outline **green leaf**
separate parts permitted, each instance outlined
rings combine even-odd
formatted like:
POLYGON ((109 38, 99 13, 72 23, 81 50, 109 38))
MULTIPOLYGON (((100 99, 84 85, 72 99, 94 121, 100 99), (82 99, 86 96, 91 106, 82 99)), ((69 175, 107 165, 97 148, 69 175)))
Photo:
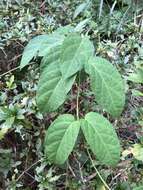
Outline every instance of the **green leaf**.
POLYGON ((64 35, 68 35, 69 33, 73 33, 74 31, 74 27, 69 24, 70 25, 62 26, 56 29, 58 30, 54 31, 54 34, 64 35))
POLYGON ((80 122, 75 120, 73 116, 69 114, 65 114, 60 116, 51 124, 46 133, 45 142, 45 154, 49 160, 49 161, 53 162, 57 164, 62 164, 67 160, 69 155, 72 151, 74 146, 79 132, 80 126, 80 122))
POLYGON ((51 35, 40 35, 36 37, 35 37, 29 41, 28 45, 25 47, 22 58, 20 65, 21 69, 27 65, 29 64, 29 63, 34 57, 39 56, 43 56, 47 54, 49 52, 50 48, 56 47, 57 46, 61 44, 62 44, 64 37, 61 35, 53 34, 49 34, 51 35))
POLYGON ((143 93, 141 91, 133 89, 132 91, 132 95, 135 96, 143 96, 143 93))
POLYGON ((120 156, 120 146, 118 138, 113 127, 109 121, 98 113, 91 112, 86 115, 84 120, 82 120, 82 124, 81 125, 85 138, 91 149, 96 156, 98 160, 102 163, 113 166, 116 165, 119 160, 120 156))
POLYGON ((139 68, 138 68, 136 72, 137 73, 133 73, 129 75, 128 80, 136 83, 140 83, 143 84, 143 69, 139 68))
POLYGON ((73 19, 74 19, 87 8, 88 8, 89 2, 87 2, 89 1, 85 2, 79 5, 76 9, 74 13, 73 19))
POLYGON ((0 140, 2 140, 7 132, 9 128, 5 128, 7 127, 0 129, 0 140))
POLYGON ((44 58, 41 67, 41 73, 38 86, 37 94, 36 96, 37 104, 41 112, 51 112, 56 110, 59 106, 63 104, 66 98, 67 94, 71 88, 75 80, 75 76, 72 77, 67 79, 63 79, 60 69, 60 55, 61 51, 59 47, 57 47, 50 50, 49 55, 44 58))
POLYGON ((61 61, 61 70, 62 74, 65 79, 70 77, 83 68, 83 65, 87 63, 89 58, 93 55, 94 51, 94 49, 93 45, 88 38, 89 37, 83 37, 83 39, 80 35, 76 34, 72 34, 72 35, 67 36, 64 41, 62 46, 61 61))
POLYGON ((91 83, 91 87, 93 91, 95 94, 96 100, 99 105, 113 116, 115 117, 120 115, 123 109, 125 102, 125 95, 124 84, 122 79, 118 71, 117 70, 111 63, 104 59, 102 58, 96 57, 90 59, 88 65, 85 66, 86 72, 88 72, 90 77, 91 83))
POLYGON ((135 144, 134 144, 132 149, 131 147, 131 152, 133 155, 137 160, 143 161, 143 145, 141 144, 135 144))
POLYGON ((83 20, 77 24, 74 30, 76 32, 82 32, 85 26, 89 23, 90 19, 91 18, 88 18, 83 20))

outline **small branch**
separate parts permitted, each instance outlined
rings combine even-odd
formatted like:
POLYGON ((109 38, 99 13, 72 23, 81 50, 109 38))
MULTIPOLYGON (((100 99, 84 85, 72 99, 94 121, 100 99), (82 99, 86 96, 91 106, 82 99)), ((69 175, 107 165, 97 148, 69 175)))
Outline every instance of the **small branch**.
POLYGON ((102 14, 103 4, 103 2, 104 0, 100 0, 100 4, 99 13, 99 20, 102 14))
POLYGON ((99 172, 96 167, 94 163, 88 150, 87 148, 87 151, 88 155, 93 167, 95 170, 100 179, 104 185, 108 190, 112 190, 110 188, 104 180, 99 172))
POLYGON ((76 176, 72 168, 68 162, 69 171, 70 170, 72 174, 76 179, 76 176))
MULTIPOLYGON (((16 67, 0 75, 0 78, 6 75, 7 74, 8 74, 16 70, 21 68, 20 64, 19 66, 16 67)), ((32 65, 34 63, 32 62, 27 65, 32 65)))
POLYGON ((16 180, 16 182, 19 181, 20 178, 26 173, 33 167, 38 164, 38 163, 42 161, 43 160, 39 160, 37 161, 25 170, 22 172, 16 180))
POLYGON ((16 56, 12 59, 7 62, 10 62, 14 61, 20 57, 21 57, 22 54, 20 54, 16 56))
POLYGON ((88 183, 86 182, 88 182, 97 176, 97 173, 94 173, 84 179, 84 182, 88 183))
POLYGON ((117 4, 117 1, 115 0, 110 10, 110 17, 112 15, 116 4, 117 4))
POLYGON ((7 74, 8 74, 20 68, 20 66, 19 66, 17 67, 16 67, 0 75, 0 78, 6 75, 7 74))
POLYGON ((79 100, 80 86, 80 72, 78 75, 78 80, 77 89, 77 93, 76 106, 76 112, 77 120, 79 120, 79 100))
POLYGON ((76 115, 78 121, 79 118, 79 88, 77 84, 77 93, 76 106, 76 115))

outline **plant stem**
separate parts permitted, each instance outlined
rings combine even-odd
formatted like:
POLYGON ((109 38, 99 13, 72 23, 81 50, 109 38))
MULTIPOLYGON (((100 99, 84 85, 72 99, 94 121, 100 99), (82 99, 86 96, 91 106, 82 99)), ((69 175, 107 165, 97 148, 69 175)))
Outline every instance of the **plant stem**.
POLYGON ((79 87, 77 87, 78 91, 77 93, 76 106, 76 115, 78 121, 79 118, 79 87))
POLYGON ((95 170, 100 179, 104 185, 108 190, 112 190, 110 188, 102 177, 95 165, 88 150, 87 148, 87 151, 88 155, 93 167, 95 170))
POLYGON ((77 93, 76 104, 76 115, 78 121, 79 119, 79 99, 80 87, 79 88, 80 84, 80 74, 79 72, 78 77, 77 89, 77 93))
POLYGON ((42 159, 39 160, 34 163, 20 174, 18 178, 15 180, 16 182, 19 181, 20 178, 33 167, 42 161, 42 159))
POLYGON ((103 4, 103 2, 104 0, 100 0, 100 4, 99 13, 99 20, 102 14, 103 4))

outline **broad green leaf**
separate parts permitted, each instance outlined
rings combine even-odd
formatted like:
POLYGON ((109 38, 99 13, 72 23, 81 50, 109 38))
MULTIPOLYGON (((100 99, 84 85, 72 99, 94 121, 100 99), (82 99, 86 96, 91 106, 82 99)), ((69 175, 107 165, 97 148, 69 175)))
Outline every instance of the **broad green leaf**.
POLYGON ((58 45, 62 44, 63 40, 64 39, 62 35, 59 35, 55 34, 57 35, 52 34, 48 35, 44 34, 46 35, 40 35, 36 37, 35 37, 29 41, 28 45, 25 47, 22 58, 20 65, 21 69, 22 68, 29 64, 29 63, 34 57, 39 56, 43 56, 49 52, 50 48, 55 47, 58 45))
POLYGON ((118 71, 117 70, 111 63, 104 59, 103 58, 95 57, 96 58, 91 58, 86 66, 86 72, 88 72, 90 77, 91 83, 91 87, 93 91, 95 94, 96 100, 99 105, 113 116, 115 117, 120 115, 123 109, 125 102, 125 95, 124 84, 122 79, 118 71))
POLYGON ((69 155, 72 151, 74 146, 79 132, 80 126, 80 122, 75 120, 73 116, 69 114, 65 114, 60 116, 51 124, 46 133, 45 142, 44 147, 45 145, 45 154, 49 161, 53 162, 57 164, 62 164, 67 160, 69 155))
POLYGON ((120 146, 118 138, 114 129, 110 122, 105 118, 99 114, 97 113, 91 112, 86 115, 84 120, 82 120, 82 124, 81 125, 85 138, 91 149, 96 156, 98 160, 102 163, 113 166, 116 165, 119 160, 120 156, 120 146))
POLYGON ((88 38, 89 37, 83 37, 83 39, 80 35, 76 34, 72 34, 72 35, 67 36, 64 41, 62 46, 61 61, 61 70, 62 74, 65 79, 70 77, 83 68, 83 65, 87 63, 89 58, 93 55, 94 51, 94 49, 93 45, 88 38))
POLYGON ((63 79, 60 69, 60 54, 61 52, 59 47, 52 49, 49 54, 49 55, 44 58, 41 67, 41 73, 38 86, 37 95, 36 97, 38 106, 42 113, 43 112, 51 112, 56 110, 59 106, 63 104, 66 98, 67 94, 71 88, 75 80, 75 76, 71 77, 67 79, 63 79))
POLYGON ((45 55, 42 60, 40 66, 40 72, 42 73, 46 68, 47 67, 52 63, 53 64, 57 64, 55 65, 60 64, 60 60, 61 50, 61 46, 56 46, 58 47, 51 48, 49 52, 49 54, 45 55))

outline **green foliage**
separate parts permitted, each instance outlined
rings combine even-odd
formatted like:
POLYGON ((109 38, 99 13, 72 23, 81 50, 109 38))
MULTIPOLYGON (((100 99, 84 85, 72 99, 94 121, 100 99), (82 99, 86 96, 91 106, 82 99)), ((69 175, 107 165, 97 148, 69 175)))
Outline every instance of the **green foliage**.
POLYGON ((119 160, 120 156, 120 147, 118 138, 113 127, 108 120, 99 114, 97 113, 91 112, 86 115, 84 120, 82 122, 82 129, 87 142, 90 145, 91 149, 99 160, 103 163, 109 165, 115 166, 119 160))
POLYGON ((0 140, 2 139, 9 129, 15 125, 16 125, 21 122, 24 118, 24 110, 20 109, 17 105, 13 106, 13 105, 8 106, 10 107, 0 107, 0 120, 1 124, 0 129, 0 140))
POLYGON ((142 190, 143 188, 143 186, 141 186, 133 188, 133 190, 142 190))
POLYGON ((89 0, 85 2, 80 4, 80 5, 77 6, 73 16, 73 19, 77 18, 76 17, 87 9, 91 3, 91 1, 89 0))
POLYGON ((68 79, 64 79, 62 76, 60 69, 60 62, 61 48, 53 48, 49 53, 43 60, 42 64, 41 65, 41 74, 38 86, 37 95, 37 103, 39 107, 42 112, 50 112, 54 111, 65 101, 67 93, 68 93, 74 83, 75 77, 72 77, 68 79))
MULTIPOLYGON (((109 113, 114 116, 119 116, 123 110, 125 98, 123 82, 119 73, 111 64, 111 63, 101 58, 94 57, 94 47, 91 41, 85 36, 82 37, 78 34, 74 33, 66 36, 63 42, 59 47, 59 43, 55 44, 56 47, 52 47, 45 55, 42 60, 40 78, 37 91, 37 104, 39 108, 43 113, 50 112, 57 110, 60 105, 63 104, 66 99, 67 94, 71 88, 78 73, 84 69, 89 75, 91 82, 92 89, 96 96, 96 101, 109 113)), ((120 154, 120 148, 117 136, 111 124, 103 117, 95 113, 90 113, 86 115, 84 122, 82 122, 82 129, 86 139, 93 152, 102 163, 109 165, 114 165, 118 162, 120 154), (94 122, 96 123, 94 127, 94 122)), ((74 146, 80 128, 80 124, 79 120, 75 121, 72 115, 64 115, 58 117, 51 125, 47 131, 45 141, 45 153, 50 161, 58 164, 62 164, 66 161, 74 146)), ((33 47, 33 43, 31 40, 25 49, 29 46, 33 47)), ((42 46, 43 42, 41 41, 39 47, 45 49, 45 46, 42 46)), ((22 57, 21 68, 23 65, 23 59, 22 57)), ((77 108, 77 118, 78 116, 78 106, 77 108)), ((25 58, 25 51, 23 56, 25 58)))
POLYGON ((125 101, 125 97, 124 92, 125 92, 124 87, 123 80, 122 80, 120 75, 117 70, 113 67, 111 63, 106 60, 105 59, 96 57, 97 58, 91 58, 89 61, 87 72, 88 72, 90 77, 91 83, 91 87, 93 91, 95 94, 97 102, 108 112, 115 117, 120 115, 123 109, 125 101))
POLYGON ((75 120, 73 116, 68 114, 66 114, 58 117, 51 125, 48 129, 46 133, 45 144, 45 153, 48 158, 50 161, 58 164, 62 164, 66 161, 74 146, 79 132, 80 126, 80 122, 75 120))
POLYGON ((143 145, 141 144, 134 144, 132 148, 131 147, 131 152, 135 158, 136 159, 142 161, 143 161, 143 145))
POLYGON ((143 68, 138 68, 136 72, 131 74, 130 75, 128 78, 128 80, 133 81, 131 82, 139 83, 143 84, 143 68))
MULTIPOLYGON (((48 190, 59 189, 108 189, 97 173, 96 168, 106 182, 110 189, 120 190, 143 189, 142 170, 143 166, 142 157, 143 110, 142 105, 143 101, 142 76, 143 49, 142 44, 142 8, 143 0, 108 0, 104 1, 100 0, 53 0, 41 1, 19 0, 0 0, 0 75, 0 110, 1 115, 0 128, 0 189, 12 190, 19 189, 29 190, 30 189, 48 190), (79 119, 73 121, 80 123, 80 131, 77 140, 74 152, 66 163, 60 167, 54 164, 55 162, 54 158, 48 161, 49 154, 44 153, 48 159, 45 159, 43 148, 46 149, 45 144, 43 147, 44 136, 60 114, 68 113, 79 119), (87 132, 84 136, 82 132, 82 123, 88 123, 85 119, 88 114, 100 112, 99 117, 103 117, 100 123, 108 119, 115 134, 114 125, 120 139, 122 148, 121 149, 122 154, 119 164, 115 167, 105 167, 104 164, 115 165, 111 163, 106 163, 107 160, 102 159, 102 155, 108 147, 103 148, 101 154, 97 154, 99 150, 95 146, 100 143, 94 138, 86 141, 87 132), (90 62, 92 72, 88 73, 89 61, 85 61, 81 62, 82 57, 86 59, 85 54, 93 60, 103 57, 109 60, 108 65, 116 65, 123 77, 128 82, 125 86, 127 93, 125 109, 121 116, 122 105, 120 101, 120 112, 117 108, 110 105, 110 99, 108 96, 109 88, 102 89, 103 81, 103 77, 108 85, 108 69, 106 69, 107 77, 103 71, 101 79, 92 89, 92 85, 97 81, 91 78, 97 78, 96 68, 100 66, 101 72, 101 63, 94 68, 90 62), (94 43, 95 51, 93 47, 84 48, 84 56, 79 55, 68 60, 68 57, 75 55, 75 52, 82 54, 82 47, 79 52, 75 42, 72 48, 73 42, 68 39, 80 39, 90 44, 94 43), (24 47, 27 42, 32 42, 25 54, 25 64, 21 67, 28 66, 22 70, 16 69, 24 47), (72 70, 76 73, 69 77, 71 73, 62 74, 62 64, 66 66, 63 69, 67 70, 69 65, 75 66, 74 62, 80 57, 78 67, 72 70), (51 71, 58 74, 59 83, 51 80, 51 71), (61 62, 61 51, 66 54, 61 62), (42 58, 42 61, 39 69, 38 64, 42 58), (63 49, 63 41, 67 43, 63 49), (99 57, 93 57, 93 52, 99 57), (86 152, 85 148, 92 149, 86 152)), ((96 131, 104 126, 98 128, 97 121, 94 119, 92 127, 86 127, 85 130, 90 129, 92 130, 91 136, 97 136, 96 131)), ((105 130, 100 136, 108 139, 106 131, 110 127, 104 125, 105 130)), ((114 102, 116 102, 114 90, 113 91, 114 102)), ((107 145, 113 144, 111 140, 107 145)), ((65 161, 65 156, 60 159, 65 161)), ((117 163, 117 158, 112 161, 117 163)), ((110 89, 114 89, 112 84, 110 89)), ((116 78, 112 78, 113 82, 116 78)), ((51 153, 56 153, 56 150, 51 153)))
POLYGON ((83 69, 83 65, 87 64, 89 58, 93 55, 94 49, 93 44, 89 41, 90 40, 86 37, 83 38, 79 36, 81 35, 76 34, 72 34, 66 38, 65 39, 62 45, 61 60, 61 70, 62 74, 65 79, 70 77, 75 74, 82 69, 83 69))
POLYGON ((22 68, 29 64, 29 63, 32 59, 33 58, 37 56, 43 56, 47 54, 50 49, 51 48, 61 44, 63 40, 63 37, 60 35, 41 35, 36 37, 31 40, 30 41, 26 47, 23 53, 22 59, 21 62, 21 68, 22 68))

